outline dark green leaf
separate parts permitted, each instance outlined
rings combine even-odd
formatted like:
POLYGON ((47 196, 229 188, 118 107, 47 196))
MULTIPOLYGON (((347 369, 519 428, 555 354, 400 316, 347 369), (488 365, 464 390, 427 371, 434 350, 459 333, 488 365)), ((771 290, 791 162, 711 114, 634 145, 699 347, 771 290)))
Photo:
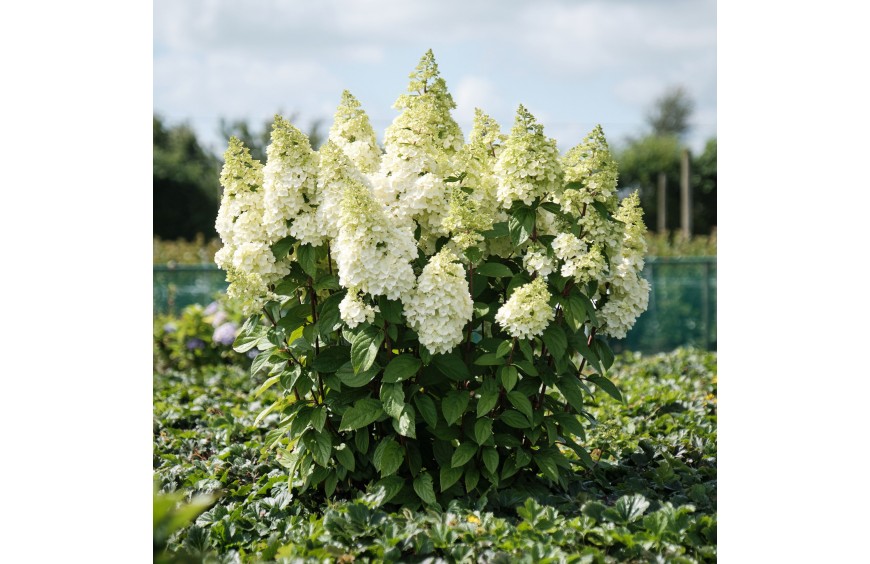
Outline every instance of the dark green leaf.
POLYGON ((427 424, 434 428, 437 424, 437 410, 434 401, 426 395, 418 395, 414 397, 414 402, 418 410, 427 424))
POLYGON ((332 332, 334 328, 341 323, 339 305, 346 295, 346 291, 341 291, 331 295, 323 301, 320 307, 319 319, 318 320, 321 330, 321 335, 325 336, 332 332))
POLYGON ((475 443, 469 442, 464 442, 455 451, 451 459, 451 467, 455 468, 462 466, 472 458, 479 448, 475 443))
POLYGON ((405 404, 399 416, 392 421, 393 427, 396 432, 403 436, 411 438, 416 438, 416 418, 414 408, 409 404, 405 404))
POLYGON ((335 372, 342 384, 352 388, 357 388, 362 387, 370 383, 379 372, 380 368, 377 364, 366 370, 358 373, 354 373, 351 362, 347 362, 335 372))
POLYGON ((514 275, 510 268, 503 264, 496 262, 490 262, 480 265, 474 272, 483 276, 499 278, 506 277, 510 277, 514 275))
POLYGON ((309 275, 310 277, 315 278, 317 273, 317 249, 309 244, 299 245, 297 249, 296 256, 297 260, 305 273, 309 275))
POLYGON ((455 381, 459 381, 469 379, 471 375, 467 367, 459 356, 455 353, 449 353, 447 354, 439 354, 432 357, 432 364, 441 372, 449 378, 455 381))
POLYGON ((381 402, 375 399, 369 398, 363 398, 359 400, 343 414, 340 426, 338 431, 355 430, 368 426, 384 414, 381 402))
POLYGON ((507 399, 520 413, 525 414, 529 421, 533 420, 532 410, 532 406, 528 398, 518 391, 512 391, 507 394, 507 399))
POLYGON ((280 261, 287 257, 296 240, 292 235, 289 235, 274 243, 270 247, 273 254, 277 261, 280 261))
POLYGON ((315 283, 313 288, 317 291, 329 290, 334 291, 340 290, 339 278, 335 275, 326 273, 319 277, 315 283))
POLYGON ((341 465, 345 467, 349 471, 353 472, 355 469, 355 458, 353 453, 349 447, 343 443, 335 448, 336 457, 341 465))
POLYGON ((512 391, 518 380, 518 372, 515 366, 503 366, 498 371, 498 377, 506 391, 512 391))
POLYGON ((508 228, 513 246, 519 246, 530 238, 533 232, 535 224, 536 214, 535 210, 525 207, 520 207, 511 214, 508 223, 508 228))
POLYGON ((492 419, 488 418, 481 418, 476 421, 474 427, 475 439, 480 446, 487 441, 492 434, 492 419))
POLYGON ((498 222, 493 224, 492 228, 489 230, 482 233, 488 239, 501 237, 505 237, 509 235, 509 231, 507 222, 498 222))
POLYGON ((607 378, 600 375, 596 374, 587 377, 588 380, 599 387, 609 395, 620 402, 624 401, 620 392, 613 382, 607 378))
POLYGON ((380 398, 383 404, 384 411, 391 417, 398 418, 401 414, 404 407, 405 396, 403 388, 401 383, 385 383, 381 385, 380 394, 380 398))
POLYGON ((509 426, 516 428, 525 429, 530 427, 529 419, 516 410, 508 409, 502 413, 499 419, 509 426))
POLYGON ((401 302, 397 300, 390 300, 383 296, 379 298, 379 304, 380 312, 386 322, 393 324, 401 324, 403 321, 403 306, 401 302))
POLYGON ((327 417, 327 412, 325 406, 318 406, 312 411, 310 419, 310 423, 313 429, 319 433, 323 430, 327 417))
POLYGON ((560 377, 556 384, 557 387, 572 408, 578 412, 583 409, 582 393, 578 382, 576 376, 572 375, 568 375, 560 377))
POLYGON ((570 294, 562 302, 563 305, 565 318, 572 330, 576 332, 580 329, 585 321, 586 315, 586 310, 582 300, 576 294, 570 294))
POLYGON ((320 354, 315 358, 311 364, 311 368, 318 372, 330 373, 335 372, 345 364, 347 363, 350 357, 350 347, 344 346, 330 346, 322 349, 320 354))
POLYGON ((404 459, 404 450, 393 438, 386 438, 381 441, 376 448, 373 454, 373 464, 383 478, 395 473, 401 465, 404 459))
POLYGON ((469 395, 467 391, 453 390, 446 395, 442 402, 442 411, 448 425, 451 425, 460 418, 465 411, 469 401, 469 395))
POLYGON ((480 473, 476 466, 470 466, 466 468, 465 475, 465 481, 466 491, 470 493, 477 485, 480 477, 480 473))
POLYGON ((380 480, 373 485, 373 490, 380 490, 382 497, 378 495, 379 501, 378 506, 388 502, 391 500, 401 491, 405 483, 403 478, 399 476, 390 476, 380 480))
POLYGON ((447 466, 441 466, 440 471, 440 479, 441 491, 443 492, 457 482, 463 473, 463 467, 454 468, 447 466))
POLYGON ((426 472, 420 474, 414 479, 413 488, 417 495, 428 505, 437 505, 436 497, 435 497, 432 477, 426 472))
POLYGON ((369 369, 375 361, 377 353, 384 340, 384 334, 382 330, 377 327, 372 325, 367 325, 361 332, 356 335, 351 347, 351 360, 354 372, 358 373, 369 369))
POLYGON ((233 350, 240 353, 244 353, 254 348, 257 344, 266 334, 266 328, 259 324, 260 318, 260 313, 249 316, 243 325, 233 344, 233 350))
POLYGON ((484 464, 488 471, 493 474, 496 474, 498 466, 499 461, 499 457, 498 452, 495 448, 491 447, 487 447, 482 450, 481 457, 484 464))
POLYGON ((543 331, 542 338, 550 353, 550 354, 557 358, 563 357, 567 349, 567 338, 563 329, 559 326, 555 324, 551 324, 543 331))
POLYGON ((384 371, 383 381, 390 383, 403 381, 415 375, 422 365, 422 361, 410 354, 405 353, 397 356, 388 363, 384 371))
POLYGON ((498 399, 498 392, 488 392, 482 394, 478 401, 477 408, 477 417, 483 417, 495 407, 498 399))
POLYGON ((498 357, 493 353, 485 353, 476 359, 474 362, 475 365, 484 366, 493 366, 500 365, 504 364, 504 360, 498 357))
POLYGON ((554 202, 543 202, 538 206, 552 213, 559 215, 561 214, 561 207, 554 202))
POLYGON ((327 467, 330 457, 332 449, 332 435, 328 432, 318 432, 311 430, 306 433, 303 439, 315 462, 323 467, 327 467))
POLYGON ((607 341, 597 335, 592 344, 594 352, 596 353, 601 361, 604 371, 608 370, 613 365, 614 359, 614 355, 607 341))

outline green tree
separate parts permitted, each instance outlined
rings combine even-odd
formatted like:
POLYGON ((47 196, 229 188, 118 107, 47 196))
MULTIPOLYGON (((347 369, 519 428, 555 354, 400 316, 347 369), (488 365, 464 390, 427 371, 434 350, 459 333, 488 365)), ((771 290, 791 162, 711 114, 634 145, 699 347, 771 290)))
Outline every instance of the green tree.
POLYGON ((693 188, 693 232, 700 234, 708 234, 716 227, 717 211, 717 139, 713 137, 707 141, 703 153, 692 159, 690 181, 693 188))
POLYGON ((684 136, 690 128, 689 120, 694 109, 694 102, 682 86, 675 86, 670 88, 655 101, 647 116, 647 121, 654 136, 663 136, 674 135, 680 137, 684 136))
POLYGON ((219 173, 221 164, 219 159, 200 145, 191 127, 186 124, 168 126, 156 114, 153 118, 153 235, 165 239, 194 239, 199 232, 208 239, 216 235, 214 224, 219 202, 219 173))

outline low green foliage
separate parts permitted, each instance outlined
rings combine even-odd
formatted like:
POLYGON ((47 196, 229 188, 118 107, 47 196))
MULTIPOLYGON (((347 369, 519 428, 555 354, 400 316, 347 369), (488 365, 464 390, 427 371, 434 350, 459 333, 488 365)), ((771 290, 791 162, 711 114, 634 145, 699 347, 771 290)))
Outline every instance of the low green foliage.
MULTIPOLYGON (((220 366, 154 375, 154 466, 156 483, 164 495, 177 492, 172 501, 218 499, 183 530, 161 529, 161 562, 238 561, 250 562, 399 561, 532 562, 703 562, 716 560, 716 354, 681 349, 671 354, 646 357, 627 353, 619 356, 608 376, 619 388, 625 403, 619 403, 601 390, 584 398, 589 423, 583 444, 589 452, 588 468, 573 475, 563 488, 548 487, 546 479, 529 480, 479 498, 457 497, 439 509, 397 511, 405 481, 387 471, 397 462, 393 443, 367 443, 361 437, 354 450, 374 453, 385 477, 368 491, 325 496, 323 490, 290 491, 285 465, 291 461, 266 451, 281 435, 275 430, 282 416, 264 410, 280 396, 261 371, 252 379, 240 367, 220 366)), ((436 472, 420 473, 413 483, 415 495, 425 499, 456 483, 473 490, 475 480, 459 467, 465 454, 456 449, 436 472)), ((348 444, 329 445, 342 466, 352 473, 360 461, 349 454, 348 444)), ((546 455, 525 462, 541 479, 556 470, 546 455)), ((487 444, 490 430, 481 425, 470 430, 476 444, 487 444)), ((326 424, 320 411, 312 410, 305 425, 315 430, 326 424)), ((312 452, 326 451, 312 432, 309 445, 312 452)), ((416 404, 422 417, 433 416, 424 400, 416 404)), ((489 447, 481 448, 482 464, 487 467, 489 447)), ((527 419, 520 406, 513 406, 517 417, 527 419)))

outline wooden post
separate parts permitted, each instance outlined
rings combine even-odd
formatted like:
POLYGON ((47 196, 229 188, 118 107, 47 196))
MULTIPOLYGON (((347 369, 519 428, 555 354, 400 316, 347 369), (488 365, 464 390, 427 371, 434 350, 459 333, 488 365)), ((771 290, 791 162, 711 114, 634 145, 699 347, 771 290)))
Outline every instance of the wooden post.
POLYGON ((667 226, 666 219, 666 192, 667 180, 666 175, 663 171, 658 174, 658 180, 657 195, 658 199, 657 206, 657 225, 659 233, 666 233, 667 226))
POLYGON ((684 149, 681 156, 681 173, 680 177, 681 207, 681 228, 683 237, 687 240, 691 237, 691 216, 692 202, 689 178, 689 153, 688 149, 684 149))

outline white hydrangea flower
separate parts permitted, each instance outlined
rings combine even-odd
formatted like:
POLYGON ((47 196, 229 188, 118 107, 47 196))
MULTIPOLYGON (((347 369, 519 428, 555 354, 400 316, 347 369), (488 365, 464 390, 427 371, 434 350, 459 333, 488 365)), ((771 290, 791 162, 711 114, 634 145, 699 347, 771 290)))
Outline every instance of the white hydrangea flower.
POLYGON ((508 334, 519 339, 526 339, 541 335, 544 330, 555 317, 554 308, 550 306, 549 301, 551 296, 543 278, 538 278, 516 289, 508 300, 500 308, 495 316, 496 322, 503 327, 508 334))
POLYGON ((494 173, 498 182, 497 199, 503 208, 510 208, 514 201, 521 201, 530 206, 534 200, 550 194, 558 194, 562 187, 563 174, 559 159, 559 155, 555 140, 544 137, 543 128, 521 104, 518 109, 515 124, 494 166, 494 173))
POLYGON ((342 196, 338 220, 338 235, 331 250, 337 264, 340 284, 346 288, 356 288, 373 296, 383 295, 390 299, 400 299, 412 289, 416 281, 411 263, 418 255, 411 225, 399 222, 387 215, 381 204, 375 200, 368 186, 352 178, 342 196))
POLYGON ((590 245, 586 242, 569 233, 561 233, 556 236, 551 245, 558 260, 563 263, 560 272, 563 277, 575 279, 578 284, 583 284, 590 281, 599 279, 607 270, 607 266, 600 248, 597 244, 590 245))
POLYGON ((339 305, 340 317, 351 330, 361 323, 372 323, 379 308, 368 305, 363 301, 356 290, 349 290, 339 305))
POLYGON ((352 183, 366 183, 366 179, 354 166, 349 158, 335 142, 328 140, 318 151, 320 158, 320 169, 317 181, 317 191, 318 197, 316 215, 316 221, 328 239, 335 239, 338 235, 338 221, 340 214, 341 202, 345 192, 352 183))
POLYGON ((313 205, 317 198, 317 158, 310 146, 307 136, 281 116, 276 116, 273 125, 270 144, 267 149, 267 163, 264 169, 265 205, 265 213, 262 219, 267 233, 273 243, 291 234, 302 243, 318 246, 324 241, 315 217, 315 209, 313 205))
POLYGON ((365 112, 356 98, 348 91, 344 89, 340 104, 337 109, 334 118, 334 122, 329 131, 329 140, 335 143, 362 173, 373 173, 377 171, 380 165, 381 152, 377 145, 375 133, 365 112))
POLYGON ((555 267, 554 261, 541 249, 529 248, 523 257, 523 265, 527 272, 531 274, 536 274, 541 277, 545 278, 554 271, 555 267))
POLYGON ((629 330, 633 327, 637 319, 647 308, 650 288, 648 282, 640 274, 643 267, 646 251, 645 226, 643 222, 638 193, 635 192, 621 202, 616 217, 626 225, 621 250, 615 258, 611 259, 612 273, 607 279, 607 301, 601 309, 599 317, 602 321, 602 331, 615 338, 624 338, 629 330))
POLYGON ((216 254, 215 261, 218 266, 227 272, 228 295, 239 301, 245 313, 250 313, 260 308, 264 302, 272 297, 268 287, 290 271, 286 263, 278 264, 271 250, 269 236, 263 226, 264 203, 263 174, 262 164, 251 158, 249 150, 237 138, 232 137, 224 156, 225 162, 221 175, 221 183, 224 189, 216 223, 216 228, 224 245, 216 254))
POLYGON ((473 303, 463 268, 456 262, 457 256, 447 249, 443 249, 438 253, 431 257, 417 281, 417 286, 403 301, 404 313, 410 327, 418 333, 420 343, 434 354, 446 353, 462 342, 464 326, 471 320, 473 312, 473 303))

